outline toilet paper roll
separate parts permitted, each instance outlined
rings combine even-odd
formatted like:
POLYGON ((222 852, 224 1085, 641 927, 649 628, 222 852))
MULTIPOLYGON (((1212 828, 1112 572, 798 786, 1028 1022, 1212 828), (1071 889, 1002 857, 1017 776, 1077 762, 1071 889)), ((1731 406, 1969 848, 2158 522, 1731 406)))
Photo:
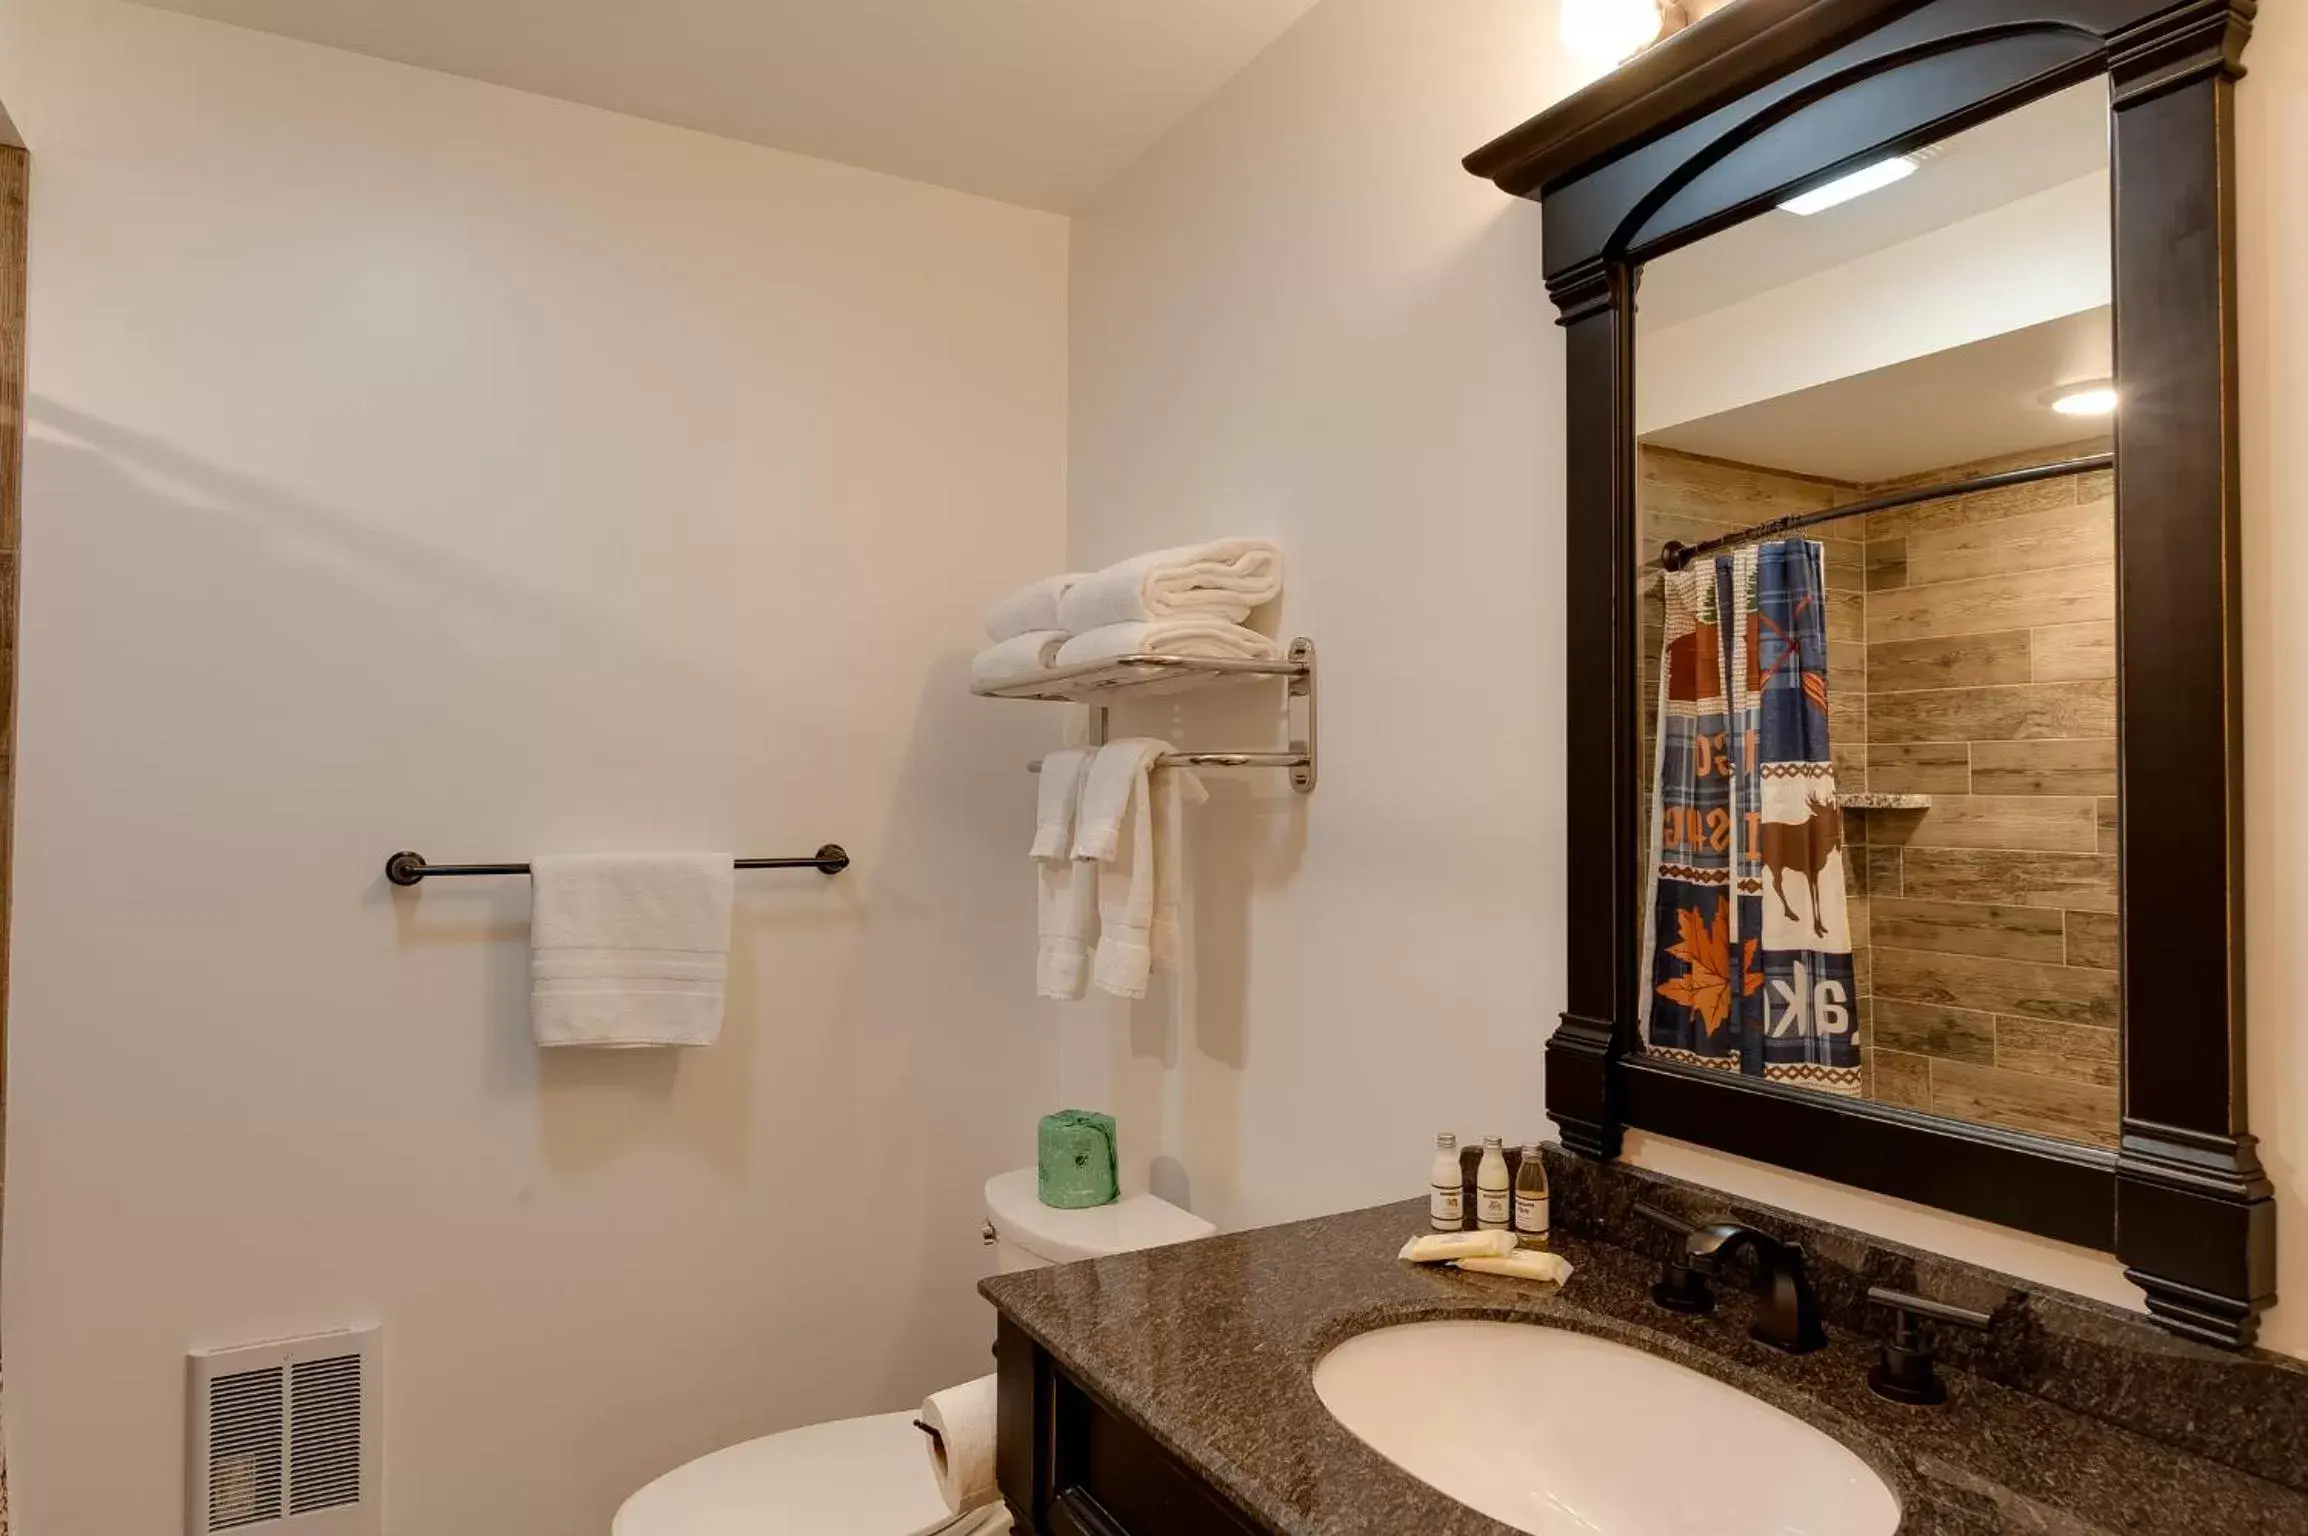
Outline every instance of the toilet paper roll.
POLYGON ((996 1376, 991 1375, 929 1395, 922 1405, 922 1422, 933 1432, 924 1436, 939 1490, 950 1510, 961 1512, 987 1505, 999 1497, 995 1473, 997 1410, 996 1376))

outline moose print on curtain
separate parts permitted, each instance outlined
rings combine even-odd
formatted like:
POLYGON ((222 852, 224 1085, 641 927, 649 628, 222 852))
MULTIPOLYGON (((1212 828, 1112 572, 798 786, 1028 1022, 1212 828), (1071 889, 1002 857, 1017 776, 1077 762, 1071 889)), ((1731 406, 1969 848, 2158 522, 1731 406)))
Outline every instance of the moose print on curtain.
POLYGON ((1666 615, 1642 986, 1644 1047, 1661 1058, 1849 1095, 1862 1091, 1840 814, 1829 753, 1823 550, 1816 541, 1792 539, 1742 549, 1664 576, 1666 615))

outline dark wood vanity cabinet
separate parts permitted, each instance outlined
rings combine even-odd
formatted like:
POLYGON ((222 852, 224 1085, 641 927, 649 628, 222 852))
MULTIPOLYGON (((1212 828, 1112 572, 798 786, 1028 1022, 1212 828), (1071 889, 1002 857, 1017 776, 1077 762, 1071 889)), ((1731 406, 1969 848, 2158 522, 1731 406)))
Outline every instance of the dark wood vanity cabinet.
POLYGON ((1000 1322, 996 1345, 999 1379, 997 1476, 1019 1532, 1043 1536, 1246 1536, 1266 1529, 1237 1510, 1180 1461, 1074 1379, 1022 1330, 1006 1318, 1000 1322))

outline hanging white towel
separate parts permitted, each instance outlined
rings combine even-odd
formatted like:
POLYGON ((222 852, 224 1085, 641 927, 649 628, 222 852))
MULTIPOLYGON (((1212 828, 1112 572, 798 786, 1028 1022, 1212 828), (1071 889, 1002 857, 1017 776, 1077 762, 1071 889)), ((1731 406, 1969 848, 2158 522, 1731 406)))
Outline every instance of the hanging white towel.
POLYGON ((1155 877, 1149 943, 1151 965, 1173 973, 1179 968, 1182 951, 1179 924, 1179 908, 1184 886, 1184 809, 1204 803, 1209 795, 1198 774, 1183 766, 1156 767, 1151 770, 1150 785, 1154 813, 1152 844, 1155 877))
MULTIPOLYGON (((1099 936, 1091 973, 1099 989, 1128 998, 1143 998, 1157 954, 1156 933, 1162 868, 1168 862, 1175 874, 1182 808, 1207 798, 1198 776, 1183 767, 1154 771, 1152 762, 1170 749, 1168 743, 1152 738, 1130 738, 1101 747, 1091 766, 1078 819, 1074 858, 1097 867, 1099 936), (1163 781, 1160 796, 1152 788, 1156 777, 1163 781)), ((1176 951, 1176 883, 1169 883, 1169 904, 1162 947, 1164 963, 1175 963, 1176 951)))
POLYGON ((1275 639, 1231 622, 1203 617, 1184 618, 1112 624, 1073 635, 1056 650, 1053 665, 1070 666, 1147 653, 1263 661, 1278 659, 1282 648, 1275 639))
POLYGON ((985 617, 985 631, 989 639, 999 642, 1038 630, 1062 629, 1056 614, 1059 600, 1068 588, 1082 578, 1077 573, 1042 578, 994 604, 985 617))
POLYGON ((1268 540, 1236 538, 1142 554, 1081 578, 1065 589, 1057 604, 1057 627, 1077 635, 1102 626, 1192 615, 1239 623, 1255 608, 1279 595, 1282 581, 1280 548, 1268 540))
POLYGON ((538 1045, 629 1047, 711 1044, 722 1024, 734 881, 732 856, 725 852, 651 855, 585 855, 541 858, 533 861, 532 970, 532 1028, 538 1045))
POLYGON ((983 649, 974 656, 971 665, 972 683, 982 685, 1006 682, 1053 666, 1057 654, 1068 638, 1065 632, 1057 630, 1037 630, 1015 636, 983 649))
POLYGON ((1086 993, 1091 949, 1097 938, 1097 866, 1071 858, 1077 812, 1094 749, 1066 749, 1049 753, 1044 760, 1038 795, 1036 836, 1032 847, 1038 886, 1038 937, 1036 987, 1038 996, 1062 1000, 1077 1000, 1086 993))

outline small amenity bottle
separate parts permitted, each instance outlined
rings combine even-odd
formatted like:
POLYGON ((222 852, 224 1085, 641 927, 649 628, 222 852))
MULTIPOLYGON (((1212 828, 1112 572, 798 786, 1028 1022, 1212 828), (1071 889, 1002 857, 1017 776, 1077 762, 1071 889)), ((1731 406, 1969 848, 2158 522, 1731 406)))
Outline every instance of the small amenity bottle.
POLYGON ((1544 1250, 1549 1246, 1550 1215, 1548 1182, 1540 1147, 1527 1143, 1522 1149, 1514 1185, 1513 1224, 1521 1245, 1526 1248, 1544 1250))
POLYGON ((1484 1137, 1482 1155, 1478 1167, 1476 1182, 1477 1225, 1479 1229, 1503 1231, 1511 1228, 1511 1195, 1508 1170, 1501 1137, 1484 1137))
POLYGON ((1430 1171, 1430 1226, 1437 1232, 1458 1232, 1464 1227, 1463 1176, 1455 1133, 1443 1132, 1436 1137, 1436 1150, 1430 1171))

